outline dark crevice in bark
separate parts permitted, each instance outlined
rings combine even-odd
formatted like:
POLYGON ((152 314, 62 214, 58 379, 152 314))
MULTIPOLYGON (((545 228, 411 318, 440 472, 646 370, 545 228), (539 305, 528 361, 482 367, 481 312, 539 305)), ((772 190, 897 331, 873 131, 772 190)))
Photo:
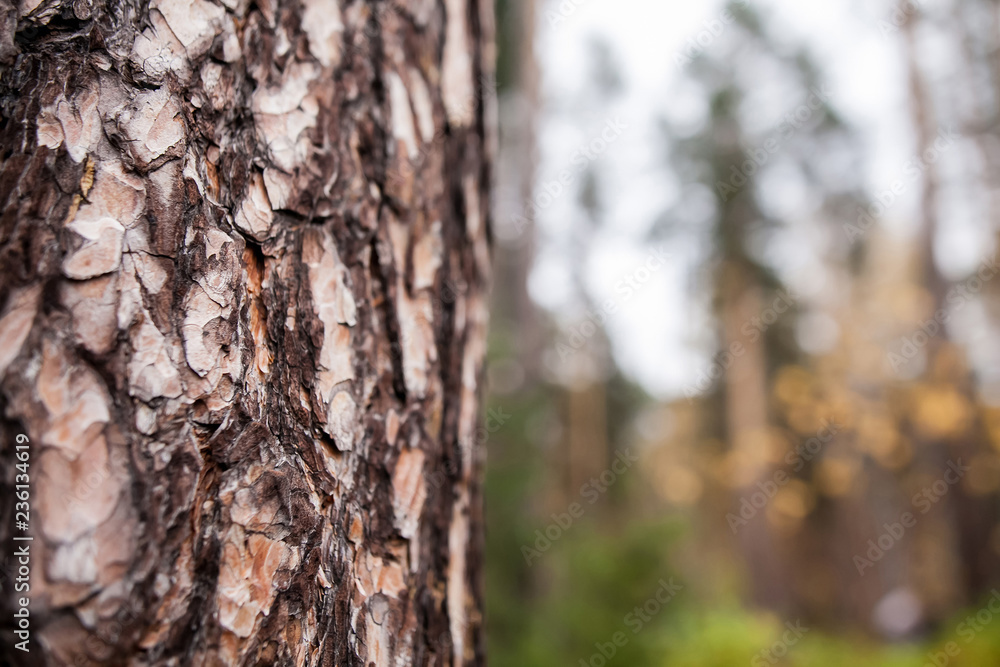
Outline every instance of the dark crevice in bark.
MULTIPOLYGON (((389 251, 379 251, 386 241, 377 235, 372 242, 372 275, 379 292, 375 295, 378 305, 377 311, 380 315, 386 329, 387 339, 393 372, 392 388, 398 401, 404 405, 407 400, 407 393, 403 368, 403 349, 399 323, 392 305, 394 301, 395 270, 390 258, 384 257, 389 251)), ((381 222, 379 227, 385 235, 384 226, 381 222)))

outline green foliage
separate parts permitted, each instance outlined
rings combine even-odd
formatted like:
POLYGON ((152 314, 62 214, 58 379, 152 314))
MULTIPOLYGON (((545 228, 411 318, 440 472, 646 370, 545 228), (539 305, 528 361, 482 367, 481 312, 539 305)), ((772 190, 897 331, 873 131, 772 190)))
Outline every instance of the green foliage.
POLYGON ((491 663, 500 666, 542 666, 579 663, 600 654, 598 644, 610 646, 618 632, 619 645, 614 648, 614 661, 624 665, 655 664, 658 651, 657 643, 685 594, 683 590, 664 604, 650 603, 654 613, 636 612, 662 590, 661 598, 669 598, 665 585, 684 585, 668 566, 666 547, 676 541, 677 530, 668 524, 631 524, 618 529, 597 519, 588 523, 586 515, 535 562, 524 574, 536 581, 536 591, 514 602, 504 590, 495 587, 501 582, 491 577, 492 587, 488 589, 491 663))
MULTIPOLYGON (((531 566, 520 556, 519 547, 532 542, 535 530, 547 524, 536 512, 504 513, 504 519, 492 520, 488 542, 487 595, 490 662, 497 667, 537 667, 600 664, 599 644, 609 647, 617 632, 626 642, 605 665, 683 667, 731 667, 735 665, 798 667, 926 667, 936 658, 941 667, 978 667, 1000 664, 1000 622, 982 624, 972 637, 968 620, 988 603, 957 615, 940 634, 923 644, 885 645, 860 636, 835 636, 805 623, 806 633, 778 657, 764 652, 782 642, 787 622, 774 615, 742 608, 735 602, 700 599, 677 573, 671 554, 691 536, 678 520, 622 522, 611 507, 594 506, 531 566), (634 611, 655 595, 661 580, 672 581, 685 588, 640 626, 634 611), (950 643, 961 650, 957 656, 944 653, 950 643)), ((518 496, 533 487, 524 471, 540 465, 540 455, 525 446, 519 459, 520 477, 501 466, 490 470, 487 487, 490 506, 519 504, 518 496)), ((541 405, 537 397, 523 406, 527 413, 541 405)))
POLYGON ((647 620, 628 616, 655 595, 664 582, 684 585, 670 566, 669 550, 681 537, 675 520, 621 521, 614 498, 628 494, 628 479, 616 486, 613 493, 604 494, 530 565, 521 553, 521 546, 535 544, 537 530, 544 530, 552 520, 544 509, 546 453, 534 432, 557 405, 553 388, 543 386, 495 401, 489 408, 509 415, 487 442, 490 457, 486 480, 487 536, 487 619, 490 663, 497 667, 544 667, 588 661, 598 650, 594 644, 613 642, 615 633, 624 633, 625 646, 615 647, 614 661, 623 665, 649 665, 657 663, 658 641, 687 591, 683 590, 647 620))
POLYGON ((660 658, 655 664, 676 667, 726 667, 739 664, 748 664, 751 656, 760 650, 762 642, 776 630, 773 623, 761 617, 757 617, 737 609, 721 609, 703 613, 688 609, 678 616, 675 624, 665 633, 662 641, 663 651, 660 658))
MULTIPOLYGON (((730 605, 708 609, 686 607, 677 609, 677 614, 661 638, 662 652, 658 661, 651 663, 665 667, 728 667, 735 665, 794 667, 923 667, 928 664, 943 667, 978 667, 1000 664, 1000 623, 994 628, 987 626, 973 637, 967 632, 960 636, 952 632, 924 645, 882 645, 862 637, 834 636, 812 627, 796 643, 769 655, 765 651, 781 643, 786 628, 783 622, 773 615, 753 612, 730 605), (952 655, 945 653, 950 643, 952 655), (954 656, 956 646, 960 651, 954 656)), ((973 611, 959 615, 949 627, 956 628, 973 611)))

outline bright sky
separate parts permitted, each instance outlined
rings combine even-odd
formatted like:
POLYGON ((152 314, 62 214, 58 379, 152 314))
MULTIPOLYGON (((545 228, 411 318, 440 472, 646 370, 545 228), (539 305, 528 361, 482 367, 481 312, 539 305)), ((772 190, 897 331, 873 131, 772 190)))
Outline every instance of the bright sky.
MULTIPOLYGON (((635 275, 653 251, 642 238, 673 196, 671 177, 663 171, 665 152, 655 121, 666 113, 680 119, 699 102, 671 92, 679 70, 674 57, 722 11, 723 3, 713 0, 695 3, 676 0, 551 0, 543 4, 537 48, 542 69, 545 106, 539 128, 541 159, 538 183, 552 182, 563 169, 571 168, 579 146, 599 136, 610 119, 626 127, 597 158, 612 181, 601 187, 607 192, 607 227, 588 258, 568 257, 566 241, 580 215, 575 195, 559 195, 538 216, 542 239, 538 261, 529 283, 533 298, 572 323, 574 314, 569 308, 571 266, 583 260, 589 287, 597 302, 613 299, 619 308, 606 324, 620 366, 659 398, 677 397, 693 382, 714 351, 712 332, 704 304, 696 301, 690 276, 698 260, 696 244, 673 243, 668 267, 654 270, 637 290, 622 289, 622 281, 635 275), (620 99, 604 100, 587 97, 591 44, 595 36, 609 44, 621 68, 625 86, 620 99)), ((754 4, 778 23, 777 33, 808 44, 830 79, 833 105, 863 131, 871 159, 867 176, 873 194, 888 188, 914 153, 907 117, 905 73, 898 40, 880 33, 879 21, 889 15, 889 1, 815 0, 756 0, 754 4)), ((786 280, 807 290, 816 280, 815 262, 805 243, 789 243, 780 262, 789 271, 786 280)), ((983 240, 972 231, 948 237, 948 269, 963 270, 977 263, 983 240)), ((913 197, 895 206, 885 225, 904 234, 917 204, 913 197)))

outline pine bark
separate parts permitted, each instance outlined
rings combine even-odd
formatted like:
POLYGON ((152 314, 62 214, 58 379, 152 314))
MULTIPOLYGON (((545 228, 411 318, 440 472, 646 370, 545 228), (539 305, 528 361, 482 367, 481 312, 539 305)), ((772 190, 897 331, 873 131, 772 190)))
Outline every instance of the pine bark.
POLYGON ((24 0, 16 7, 0 0, 0 407, 3 411, 0 540, 8 557, 14 528, 14 438, 25 434, 31 442, 31 653, 12 648, 10 561, 4 581, 2 658, 17 665, 483 665, 481 606, 482 515, 477 432, 490 274, 489 192, 492 151, 492 6, 488 0, 409 0, 393 3, 336 0, 24 0))

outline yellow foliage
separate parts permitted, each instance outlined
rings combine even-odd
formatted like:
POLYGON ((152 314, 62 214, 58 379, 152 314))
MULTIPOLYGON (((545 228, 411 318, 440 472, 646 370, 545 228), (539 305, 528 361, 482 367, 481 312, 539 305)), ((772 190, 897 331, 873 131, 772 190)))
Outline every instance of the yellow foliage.
POLYGON ((761 466, 761 461, 757 459, 748 451, 734 449, 726 454, 720 467, 724 475, 723 482, 732 488, 741 488, 753 482, 757 474, 757 469, 761 466))
POLYGON ((994 454, 987 453, 975 456, 970 465, 970 471, 963 481, 965 488, 974 495, 986 495, 996 492, 1000 487, 1000 462, 994 454))
POLYGON ((954 438, 965 433, 969 426, 973 413, 972 406, 954 387, 946 385, 928 385, 924 384, 915 386, 912 395, 912 411, 911 418, 919 433, 925 438, 936 439, 954 438))
POLYGON ((829 418, 819 410, 821 404, 813 402, 804 402, 791 407, 788 411, 787 418, 788 423, 799 436, 810 437, 816 434, 824 426, 824 419, 829 418))
POLYGON ((810 373, 802 366, 791 365, 781 368, 778 372, 774 384, 774 395, 780 401, 786 404, 797 404, 809 399, 812 391, 812 385, 813 379, 810 373))
POLYGON ((896 447, 899 439, 899 433, 894 422, 885 415, 868 413, 862 416, 858 423, 857 430, 858 446, 860 450, 878 459, 889 456, 896 447))
POLYGON ((897 442, 895 448, 893 449, 884 456, 877 459, 880 464, 884 467, 891 470, 899 470, 903 468, 911 462, 913 458, 913 446, 911 441, 905 437, 901 437, 897 442))
POLYGON ((703 484, 699 475, 693 470, 684 466, 677 465, 666 470, 660 476, 659 492, 668 501, 676 505, 687 507, 693 505, 701 498, 703 490, 703 484))
POLYGON ((847 496, 851 491, 861 467, 859 461, 842 457, 826 457, 819 463, 816 474, 816 480, 821 492, 828 496, 835 497, 847 496))
POLYGON ((778 490, 772 502, 776 511, 788 517, 795 519, 803 519, 811 512, 815 505, 815 497, 811 488, 800 480, 794 479, 778 490))

